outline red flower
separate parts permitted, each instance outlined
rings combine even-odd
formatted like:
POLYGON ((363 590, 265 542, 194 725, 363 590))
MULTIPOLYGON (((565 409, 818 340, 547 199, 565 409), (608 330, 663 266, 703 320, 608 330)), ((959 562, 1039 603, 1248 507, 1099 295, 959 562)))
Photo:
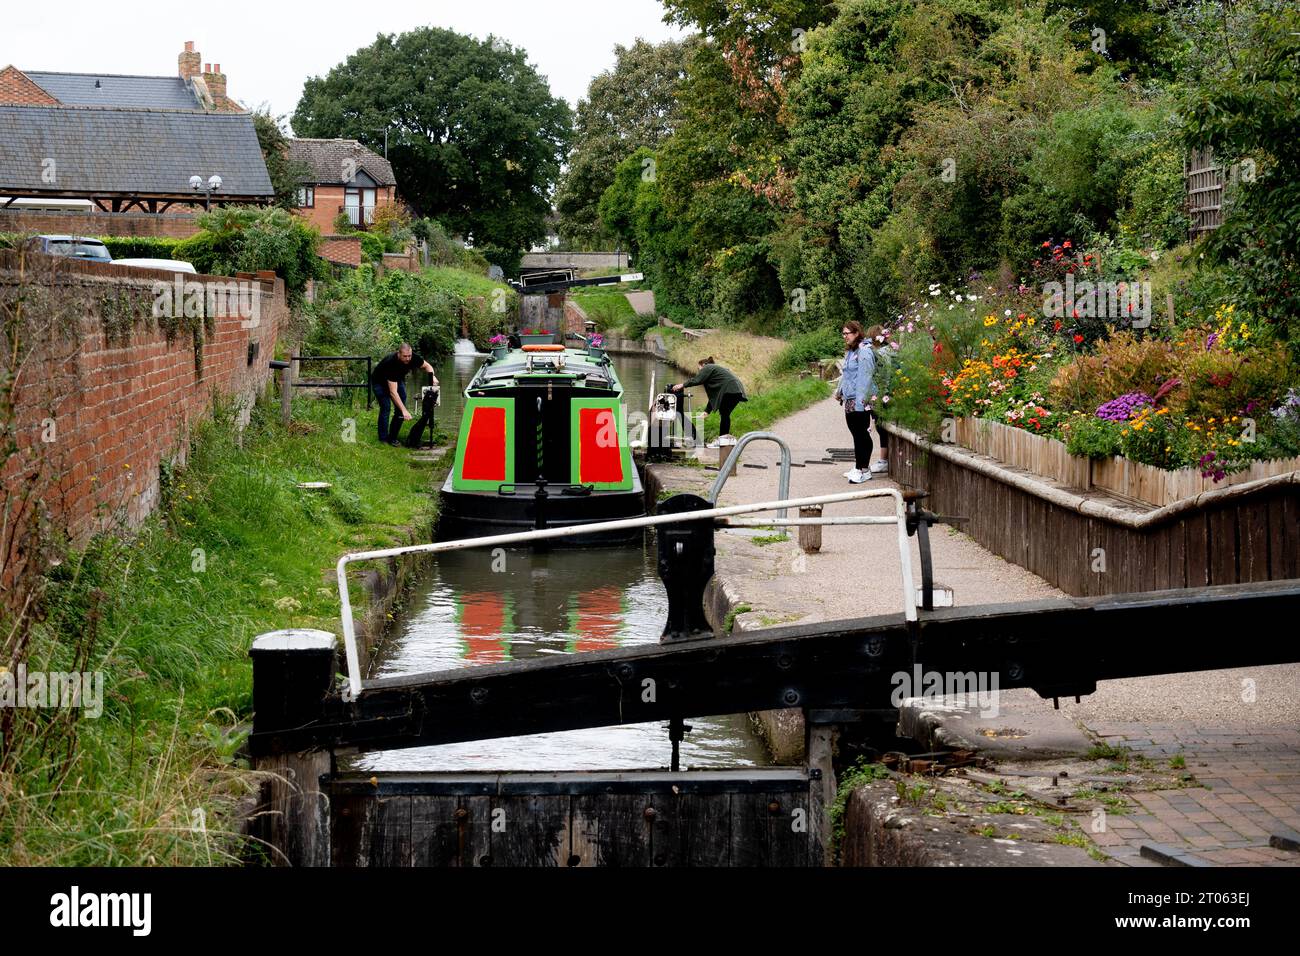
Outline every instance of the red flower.
POLYGON ((1084 337, 1079 334, 1074 334, 1073 339, 1076 344, 1080 344, 1084 341, 1084 337))
POLYGON ((1072 244, 1070 240, 1063 241, 1063 247, 1067 249, 1072 248, 1072 244))
POLYGON ((1050 246, 1050 240, 1048 241, 1044 241, 1042 244, 1042 248, 1049 248, 1050 246))
POLYGON ((942 352, 942 347, 940 343, 936 342, 933 349, 933 354, 937 355, 942 352))
POLYGON ((1053 327, 1053 332, 1059 332, 1062 327, 1061 321, 1055 320, 1053 327))

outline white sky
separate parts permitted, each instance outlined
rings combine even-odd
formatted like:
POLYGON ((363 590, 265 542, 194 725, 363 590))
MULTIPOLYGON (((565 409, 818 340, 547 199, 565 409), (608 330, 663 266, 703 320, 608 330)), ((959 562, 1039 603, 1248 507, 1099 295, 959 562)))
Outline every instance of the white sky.
POLYGON ((0 31, 0 65, 40 71, 173 75, 185 40, 193 40, 204 62, 220 63, 228 78, 228 94, 252 108, 267 101, 275 114, 292 114, 308 76, 321 76, 381 33, 399 33, 430 24, 483 38, 492 33, 527 51, 529 60, 549 82, 553 92, 575 105, 593 76, 613 66, 614 44, 630 45, 638 36, 652 43, 680 36, 681 31, 662 22, 663 10, 659 0, 453 0, 381 0, 375 3, 322 0, 307 4, 241 0, 53 0, 5 0, 0 31))

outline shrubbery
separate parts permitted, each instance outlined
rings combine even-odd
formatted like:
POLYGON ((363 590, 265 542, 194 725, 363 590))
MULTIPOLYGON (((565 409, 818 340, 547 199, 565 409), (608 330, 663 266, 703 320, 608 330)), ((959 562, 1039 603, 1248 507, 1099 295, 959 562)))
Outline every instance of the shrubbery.
POLYGON ((345 354, 381 356, 392 350, 399 343, 406 340, 429 359, 451 352, 464 322, 477 346, 484 349, 490 336, 505 325, 507 318, 517 310, 516 294, 508 287, 482 277, 451 268, 430 268, 415 274, 391 269, 376 279, 374 267, 366 265, 349 272, 345 277, 322 291, 316 302, 307 306, 308 330, 304 344, 305 354, 345 354))
POLYGON ((325 275, 325 266, 316 254, 321 236, 317 230, 295 215, 278 208, 246 208, 228 207, 201 214, 197 219, 202 231, 174 246, 172 258, 192 262, 200 273, 222 275, 271 269, 284 279, 291 301, 299 301, 308 280, 325 275))

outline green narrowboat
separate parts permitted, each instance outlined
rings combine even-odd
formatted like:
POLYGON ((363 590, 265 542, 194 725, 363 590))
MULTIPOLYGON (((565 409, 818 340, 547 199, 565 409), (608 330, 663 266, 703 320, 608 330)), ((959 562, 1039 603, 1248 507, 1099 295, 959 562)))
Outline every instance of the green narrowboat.
MULTIPOLYGON (((467 386, 455 460, 441 492, 439 534, 445 540, 645 516, 644 490, 628 444, 624 389, 607 355, 597 348, 566 348, 559 344, 527 343, 519 348, 495 351, 467 386)), ((560 544, 618 543, 640 537, 640 529, 619 533, 602 533, 562 539, 560 544)))

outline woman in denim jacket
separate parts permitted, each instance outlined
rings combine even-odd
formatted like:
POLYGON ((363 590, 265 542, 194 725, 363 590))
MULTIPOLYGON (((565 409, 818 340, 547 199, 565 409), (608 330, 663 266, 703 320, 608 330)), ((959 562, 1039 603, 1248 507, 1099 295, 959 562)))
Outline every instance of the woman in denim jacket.
POLYGON ((876 359, 871 344, 866 338, 860 324, 855 321, 847 321, 842 328, 846 349, 842 380, 834 398, 844 406, 846 423, 852 436, 855 456, 855 467, 844 474, 852 484, 863 483, 872 477, 870 467, 873 444, 870 432, 871 411, 876 392, 874 380, 876 359))

